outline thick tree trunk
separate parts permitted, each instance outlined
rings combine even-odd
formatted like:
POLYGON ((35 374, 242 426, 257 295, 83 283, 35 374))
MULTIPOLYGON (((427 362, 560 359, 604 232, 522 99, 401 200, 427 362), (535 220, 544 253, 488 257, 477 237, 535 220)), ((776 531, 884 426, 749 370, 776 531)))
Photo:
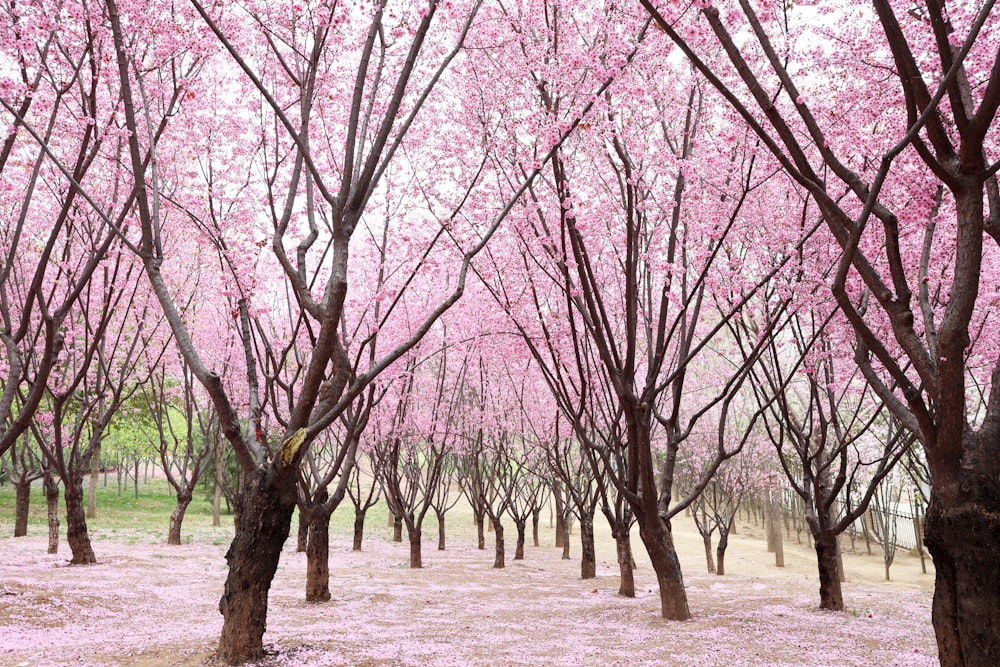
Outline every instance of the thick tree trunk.
POLYGON ((839 611, 844 609, 841 583, 837 559, 837 536, 828 532, 819 532, 813 535, 817 557, 820 586, 820 609, 839 611))
POLYGON ((711 533, 703 533, 702 536, 706 559, 707 569, 708 573, 716 573, 716 566, 713 558, 712 547, 712 540, 711 533))
POLYGON ((411 529, 408 528, 408 536, 410 547, 410 569, 422 569, 422 552, 421 547, 422 535, 422 531, 419 526, 415 526, 411 529))
POLYGON ((72 553, 71 564, 96 564, 96 558, 92 548, 87 527, 83 499, 82 476, 73 474, 65 483, 64 498, 67 522, 67 540, 72 553))
POLYGON ((289 535, 291 519, 296 503, 295 477, 291 475, 281 480, 274 480, 274 472, 270 466, 263 466, 246 478, 238 503, 236 535, 226 555, 229 571, 219 608, 224 618, 217 658, 223 664, 236 665, 259 660, 263 657, 262 637, 266 629, 268 592, 278 565, 282 548, 289 535))
POLYGON ((90 481, 88 492, 88 501, 86 514, 86 518, 91 519, 96 518, 96 499, 100 470, 100 444, 95 449, 91 458, 90 481))
POLYGON ((45 494, 47 509, 48 539, 48 545, 47 554, 55 554, 58 552, 59 538, 59 489, 58 482, 53 475, 46 474, 44 478, 43 487, 45 494))
POLYGON ((183 520, 187 509, 192 499, 190 491, 177 494, 177 503, 172 513, 170 518, 168 540, 168 545, 181 545, 181 529, 183 520))
POLYGON ((662 521, 655 512, 638 514, 640 535, 651 561, 658 582, 661 604, 661 617, 671 620, 688 620, 691 616, 684 587, 681 569, 672 538, 671 529, 668 522, 662 521))
POLYGON ((720 529, 720 535, 718 544, 716 550, 716 574, 722 577, 725 573, 725 568, 724 564, 725 560, 725 555, 728 544, 728 538, 731 531, 727 529, 720 529))
POLYGON ((501 521, 498 519, 491 519, 491 524, 495 534, 495 559, 493 567, 497 569, 501 569, 505 567, 505 558, 504 531, 501 521))
POLYGON ((954 499, 935 489, 924 520, 925 544, 932 557, 935 570, 935 584, 932 615, 941 664, 968 667, 986 667, 1000 664, 1000 493, 995 479, 974 478, 972 471, 963 471, 966 478, 956 490, 954 499))
POLYGON ((16 491, 15 500, 15 520, 13 537, 19 537, 26 536, 29 516, 31 483, 16 482, 15 487, 16 491))
POLYGON ((517 540, 515 550, 514 560, 524 560, 524 549, 526 538, 526 521, 520 521, 516 519, 514 520, 517 533, 517 540))
POLYGON ((536 508, 532 510, 532 524, 533 546, 538 547, 540 546, 539 535, 539 524, 541 508, 536 508))
POLYGON ((438 550, 444 551, 446 547, 445 517, 444 512, 439 512, 435 511, 438 524, 438 550))
POLYGON ((581 579, 591 579, 596 578, 596 553, 594 537, 594 532, 593 515, 585 512, 581 514, 580 526, 581 546, 581 579))
POLYGON ((297 530, 297 536, 296 553, 305 553, 307 549, 309 533, 309 524, 305 517, 305 513, 300 509, 298 513, 297 530))
POLYGON ((308 531, 306 554, 307 559, 306 582, 306 593, 305 597, 307 602, 325 602, 330 600, 331 596, 329 585, 329 525, 330 515, 323 513, 325 515, 312 517, 312 521, 307 523, 308 531))
POLYGON ((366 512, 362 510, 356 509, 355 512, 355 518, 353 532, 353 551, 362 551, 362 545, 364 532, 364 528, 366 512))
POLYGON ((617 555, 620 572, 620 586, 618 594, 625 597, 635 598, 635 586, 633 570, 633 558, 629 535, 627 531, 616 531, 615 535, 617 555))

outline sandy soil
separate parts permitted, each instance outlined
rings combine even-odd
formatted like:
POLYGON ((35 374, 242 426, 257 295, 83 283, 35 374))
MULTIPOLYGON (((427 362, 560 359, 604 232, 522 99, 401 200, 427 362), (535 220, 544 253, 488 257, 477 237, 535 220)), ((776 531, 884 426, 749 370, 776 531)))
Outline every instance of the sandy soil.
MULTIPOLYGON (((508 568, 493 570, 491 534, 485 552, 475 549, 471 513, 459 507, 449 515, 449 549, 436 551, 436 525, 431 518, 425 531, 424 570, 408 569, 408 544, 393 544, 384 525, 370 525, 363 552, 351 552, 349 535, 331 535, 331 583, 334 599, 324 605, 303 602, 305 558, 290 539, 272 589, 265 665, 741 665, 934 665, 936 652, 929 616, 933 574, 922 574, 918 558, 900 552, 892 569, 893 582, 885 583, 881 555, 846 553, 845 612, 819 612, 814 556, 807 546, 785 541, 785 568, 776 568, 759 530, 741 523, 731 541, 724 578, 706 573, 703 546, 690 518, 675 520, 675 535, 694 619, 681 624, 660 620, 655 580, 635 535, 638 597, 619 598, 614 546, 606 527, 598 526, 598 579, 579 580, 578 545, 573 543, 573 560, 563 560, 545 519, 541 547, 529 547, 524 561, 512 561, 514 530, 507 530, 508 568)), ((130 534, 101 535, 95 541, 98 565, 69 568, 66 555, 46 556, 44 535, 0 539, 0 666, 72 665, 197 666, 211 664, 221 621, 217 606, 225 576, 226 529, 194 528, 191 543, 173 548, 130 534)))

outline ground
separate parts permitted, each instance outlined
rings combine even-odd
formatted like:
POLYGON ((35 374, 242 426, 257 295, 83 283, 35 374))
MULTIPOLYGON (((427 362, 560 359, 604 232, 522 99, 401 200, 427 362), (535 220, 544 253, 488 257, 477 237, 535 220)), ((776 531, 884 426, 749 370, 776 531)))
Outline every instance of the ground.
MULTIPOLYGON (((892 569, 893 582, 885 583, 881 554, 846 553, 845 612, 819 612, 815 559, 807 545, 785 540, 786 568, 776 568, 758 528, 741 523, 731 540, 725 577, 707 574, 702 545, 690 518, 675 518, 675 532, 693 619, 683 623, 662 621, 652 572, 635 535, 638 597, 620 598, 613 543, 603 525, 598 527, 598 579, 580 580, 576 534, 572 560, 562 560, 546 518, 540 547, 527 547, 524 561, 513 561, 514 526, 507 528, 508 568, 494 571, 491 533, 485 551, 476 550, 470 512, 458 508, 449 514, 448 550, 436 551, 436 524, 431 518, 424 537, 424 570, 408 568, 408 543, 391 543, 385 523, 371 521, 362 552, 352 552, 347 528, 331 534, 331 602, 313 605, 303 602, 305 559, 290 538, 272 589, 264 665, 699 665, 937 665, 930 615, 933 574, 922 574, 918 558, 900 553, 892 569)), ((67 566, 68 549, 49 557, 40 526, 24 538, 0 537, 0 666, 88 665, 199 666, 211 664, 222 620, 217 608, 226 573, 224 555, 232 527, 191 526, 188 545, 169 547, 147 531, 96 532, 97 566, 67 566)), ((0 522, 0 531, 10 536, 9 525, 0 522)))

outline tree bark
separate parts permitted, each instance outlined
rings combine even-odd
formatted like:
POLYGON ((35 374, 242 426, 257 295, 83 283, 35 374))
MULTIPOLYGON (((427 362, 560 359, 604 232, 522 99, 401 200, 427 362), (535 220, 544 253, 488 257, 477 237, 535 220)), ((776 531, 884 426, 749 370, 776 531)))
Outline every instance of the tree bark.
POLYGON ((581 549, 581 579, 591 579, 596 578, 596 551, 594 537, 594 532, 593 515, 585 512, 581 514, 580 523, 581 549))
POLYGON ((192 495, 190 491, 177 494, 177 503, 172 513, 170 518, 168 540, 168 545, 181 545, 181 529, 183 520, 187 509, 192 499, 192 495))
POLYGON ((393 518, 393 541, 398 543, 402 542, 402 518, 398 516, 393 518))
POLYGON ((226 556, 229 572, 219 607, 224 619, 217 657, 222 664, 236 665, 259 660, 264 656, 262 638, 266 628, 268 592, 278 565, 282 548, 289 535, 292 515, 296 505, 295 477, 276 480, 274 470, 269 466, 263 466, 247 476, 237 505, 237 531, 226 556))
POLYGON ((364 532, 364 528, 366 512, 358 509, 355 509, 355 518, 353 532, 353 551, 362 551, 362 545, 364 532))
POLYGON ((538 547, 540 546, 539 533, 539 525, 541 508, 536 508, 532 510, 532 524, 533 546, 538 547))
POLYGON ((43 485, 46 499, 48 531, 48 543, 47 554, 55 554, 58 552, 59 538, 59 489, 58 482, 54 476, 50 474, 45 474, 43 485))
POLYGON ((483 550, 485 549, 485 535, 484 526, 485 520, 484 513, 480 510, 475 510, 474 516, 477 532, 477 541, 478 549, 483 550))
POLYGON ((86 514, 86 518, 91 519, 96 518, 96 503, 97 487, 99 479, 100 467, 100 443, 95 448, 91 458, 90 481, 88 492, 88 501, 86 514))
POLYGON ((436 512, 436 514, 438 525, 438 550, 444 551, 446 547, 445 517, 444 512, 436 512))
POLYGON ((297 536, 296 553, 303 553, 307 552, 307 548, 309 533, 309 524, 305 517, 304 512, 300 509, 298 514, 297 531, 297 536))
POLYGON ((684 587, 681 569, 672 538, 672 533, 669 523, 663 520, 654 512, 636 512, 640 530, 640 536, 645 546, 658 581, 661 604, 661 617, 671 620, 688 620, 691 616, 684 587))
POLYGON ((72 553, 71 564, 79 565, 96 563, 96 558, 90 540, 86 522, 85 510, 83 502, 82 474, 73 474, 66 480, 64 494, 67 523, 67 540, 72 553))
POLYGON ((517 532, 517 539, 515 551, 514 560, 524 560, 524 549, 526 538, 526 522, 514 520, 517 532))
POLYGON ((716 573, 716 566, 713 558, 712 547, 712 540, 711 533, 703 533, 702 535, 704 548, 706 557, 707 569, 708 573, 716 573))
POLYGON ((728 539, 730 532, 728 529, 720 529, 720 534, 719 541, 716 548, 716 574, 722 577, 725 573, 725 569, 724 564, 725 554, 728 544, 728 539))
POLYGON ((503 527, 500 519, 491 519, 491 524, 494 530, 495 536, 495 559, 493 567, 497 569, 501 569, 505 567, 505 552, 503 527))
POLYGON ((408 529, 408 534, 410 549, 410 569, 422 569, 422 552, 421 547, 422 535, 422 531, 420 527, 415 526, 411 529, 408 529))
POLYGON ((15 485, 16 492, 15 509, 15 523, 13 537, 19 537, 26 536, 29 516, 31 483, 17 482, 15 485))
POLYGON ((635 598, 635 586, 633 568, 633 558, 631 549, 630 540, 628 532, 620 532, 615 535, 617 555, 620 572, 620 586, 618 594, 625 597, 635 598))
POLYGON ((820 609, 839 611, 844 609, 841 583, 837 559, 836 535, 826 531, 820 531, 813 536, 817 558, 820 586, 820 609))
POLYGON ((327 513, 325 516, 313 516, 307 524, 308 533, 306 551, 307 562, 306 581, 306 602, 325 602, 330 600, 331 596, 329 585, 329 523, 330 517, 327 513))
POLYGON ((560 519, 557 523, 557 535, 561 536, 557 539, 557 543, 561 544, 562 548, 562 560, 569 560, 570 556, 569 522, 566 516, 560 514, 560 519))

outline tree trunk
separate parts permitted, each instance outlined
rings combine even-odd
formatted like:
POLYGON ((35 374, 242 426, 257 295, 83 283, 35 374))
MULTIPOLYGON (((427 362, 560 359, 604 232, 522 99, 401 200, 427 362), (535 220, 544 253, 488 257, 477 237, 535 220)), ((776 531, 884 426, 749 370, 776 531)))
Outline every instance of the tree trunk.
POLYGON ((29 516, 31 483, 17 482, 15 485, 16 491, 14 537, 19 537, 26 536, 29 516))
POLYGON ((310 521, 306 524, 308 528, 307 535, 306 555, 307 559, 306 584, 306 593, 305 597, 307 602, 325 602, 330 600, 331 596, 329 585, 329 525, 330 515, 324 512, 315 512, 316 516, 312 516, 310 521))
POLYGON ((98 444, 93 453, 91 459, 90 482, 88 492, 88 501, 86 513, 86 518, 91 519, 96 518, 96 503, 97 487, 99 479, 100 467, 100 444, 98 444))
POLYGON ((633 559, 631 548, 629 535, 627 531, 615 533, 617 555, 620 572, 620 586, 618 594, 625 597, 635 598, 635 587, 633 569, 633 559))
POLYGON ((702 533, 703 543, 706 557, 707 569, 708 573, 716 573, 716 566, 714 562, 712 550, 712 540, 711 533, 702 533))
POLYGON ((691 616, 684 587, 681 569, 673 542, 669 523, 660 519, 654 508, 654 512, 637 512, 641 538, 649 556, 658 582, 661 604, 661 617, 671 620, 688 620, 691 616))
POLYGON ((402 517, 394 516, 392 524, 393 526, 393 542, 402 543, 402 517))
POLYGON ((223 664, 236 665, 259 660, 263 657, 262 637, 266 629, 268 592, 278 565, 282 548, 289 535, 292 515, 296 505, 295 477, 291 475, 277 481, 273 470, 269 464, 246 476, 237 509, 237 524, 235 537, 226 555, 229 571, 219 609, 225 618, 216 659, 223 664))
POLYGON ((541 508, 536 508, 532 510, 532 524, 533 546, 538 547, 540 546, 539 535, 539 524, 541 508))
POLYGON ((515 520, 515 524, 517 532, 517 539, 515 551, 514 560, 524 560, 524 549, 526 537, 526 521, 515 520))
POLYGON ((501 569, 505 567, 504 536, 502 522, 498 519, 491 519, 491 524, 494 530, 495 536, 495 559, 493 567, 497 569, 501 569))
POLYGON ((484 526, 485 520, 484 513, 480 510, 475 510, 474 516, 477 532, 477 541, 478 549, 483 550, 485 549, 485 535, 484 526))
POLYGON ((181 529, 183 520, 187 509, 192 499, 190 491, 177 494, 177 503, 172 513, 170 518, 168 540, 168 545, 181 545, 181 529))
POLYGON ((445 516, 444 512, 439 512, 435 511, 438 524, 438 550, 445 550, 446 544, 445 521, 445 516))
POLYGON ((59 489, 58 482, 54 476, 50 474, 45 474, 43 485, 46 499, 48 531, 48 545, 47 554, 55 554, 58 552, 59 538, 59 489))
POLYGON ((297 532, 297 536, 296 553, 303 553, 307 552, 307 548, 309 533, 309 524, 305 517, 305 513, 300 509, 298 513, 297 532))
POLYGON ((213 504, 213 518, 212 525, 216 527, 221 526, 221 502, 223 495, 223 489, 222 482, 224 473, 223 468, 225 463, 224 456, 224 448, 217 443, 215 455, 215 478, 213 504))
POLYGON ((87 527, 83 499, 82 476, 74 473, 65 481, 64 500, 66 510, 67 526, 67 541, 70 547, 72 554, 71 564, 96 564, 96 558, 92 548, 87 527))
POLYGON ((564 510, 562 498, 560 493, 556 492, 554 495, 556 518, 556 523, 555 532, 556 530, 555 545, 558 548, 565 546, 566 532, 564 517, 564 510))
POLYGON ((355 513, 355 517, 353 533, 353 551, 361 551, 363 538, 366 512, 356 508, 355 513))
POLYGON ((594 537, 594 532, 593 515, 585 512, 581 514, 580 525, 581 547, 581 579, 591 579, 596 578, 596 553, 594 537))
POLYGON ((828 532, 819 532, 813 535, 817 558, 820 586, 820 609, 839 611, 844 609, 841 583, 837 559, 836 535, 828 532))
POLYGON ((557 539, 557 543, 560 543, 562 547, 562 560, 569 560, 570 556, 569 522, 567 517, 562 514, 561 519, 557 523, 557 534, 561 537, 557 539))
POLYGON ((728 538, 730 533, 730 529, 721 528, 719 540, 716 550, 716 574, 722 577, 725 573, 724 562, 725 554, 728 544, 728 538))
POLYGON ((408 528, 408 535, 410 547, 410 569, 422 569, 422 553, 421 549, 422 531, 419 526, 414 525, 413 529, 408 528))

